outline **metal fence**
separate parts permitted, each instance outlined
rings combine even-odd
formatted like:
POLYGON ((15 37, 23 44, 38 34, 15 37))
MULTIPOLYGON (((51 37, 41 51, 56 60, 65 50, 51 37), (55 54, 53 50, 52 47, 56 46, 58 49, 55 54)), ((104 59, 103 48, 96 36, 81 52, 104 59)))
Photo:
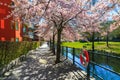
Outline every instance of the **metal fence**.
POLYGON ((91 78, 89 77, 94 77, 98 80, 104 80, 104 78, 105 76, 108 77, 106 76, 111 76, 109 74, 107 75, 102 76, 102 78, 98 73, 97 75, 96 70, 103 70, 104 68, 104 71, 108 71, 108 73, 112 73, 113 75, 115 74, 116 76, 114 77, 119 76, 115 79, 112 80, 116 80, 118 77, 120 80, 120 57, 118 56, 111 55, 111 54, 104 51, 105 52, 99 51, 94 51, 96 52, 89 51, 90 61, 87 67, 85 67, 79 63, 80 61, 81 60, 77 61, 75 60, 76 56, 79 60, 79 56, 80 54, 82 49, 77 48, 73 48, 61 46, 61 51, 63 56, 64 55, 66 58, 67 60, 69 57, 70 61, 71 59, 74 65, 75 63, 79 65, 79 67, 83 67, 86 69, 84 69, 87 73, 87 79, 91 78), (110 67, 103 66, 103 64, 109 66, 111 66, 113 69, 108 68, 110 67), (71 53, 72 57, 68 55, 70 55, 71 53), (97 69, 98 67, 102 69, 97 69))
MULTIPOLYGON (((104 51, 97 51, 91 52, 93 51, 87 51, 89 52, 90 60, 90 61, 87 67, 84 67, 80 62, 79 56, 82 50, 83 49, 69 47, 61 46, 61 54, 67 58, 65 59, 70 59, 72 61, 73 65, 77 65, 78 66, 85 71, 86 71, 87 75, 86 78, 89 80, 91 76, 92 77, 93 77, 97 80, 119 80, 120 78, 120 56, 116 56, 112 54, 108 53, 104 51), (105 73, 107 74, 104 74, 105 73), (112 76, 114 77, 111 77, 112 76)), ((52 47, 51 44, 50 46, 52 47)))

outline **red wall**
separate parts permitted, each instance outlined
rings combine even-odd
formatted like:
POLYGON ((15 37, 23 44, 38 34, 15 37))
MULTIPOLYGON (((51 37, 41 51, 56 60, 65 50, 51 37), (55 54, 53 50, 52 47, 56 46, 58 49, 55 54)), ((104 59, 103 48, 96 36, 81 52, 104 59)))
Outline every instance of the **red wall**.
MULTIPOLYGON (((9 13, 11 10, 12 9, 8 7, 3 5, 0 5, 0 41, 14 41, 17 39, 15 38, 20 38, 19 41, 22 41, 21 28, 22 27, 19 23, 19 30, 15 31, 17 30, 11 28, 11 21, 13 20, 11 16, 9 19, 2 19, 4 18, 11 13, 9 13)), ((11 3, 11 0, 0 0, 0 2, 5 3, 8 5, 11 3)))

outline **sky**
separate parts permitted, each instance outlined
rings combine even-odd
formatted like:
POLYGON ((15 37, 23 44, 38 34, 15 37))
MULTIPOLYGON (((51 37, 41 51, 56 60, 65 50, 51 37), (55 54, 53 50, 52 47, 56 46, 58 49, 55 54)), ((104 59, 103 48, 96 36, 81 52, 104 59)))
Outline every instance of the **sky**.
MULTIPOLYGON (((116 8, 113 9, 115 10, 112 10, 109 14, 112 16, 117 15, 119 14, 116 12, 120 12, 120 6, 119 8, 116 4, 116 8)), ((113 20, 111 19, 113 18, 109 17, 109 20, 113 20)))

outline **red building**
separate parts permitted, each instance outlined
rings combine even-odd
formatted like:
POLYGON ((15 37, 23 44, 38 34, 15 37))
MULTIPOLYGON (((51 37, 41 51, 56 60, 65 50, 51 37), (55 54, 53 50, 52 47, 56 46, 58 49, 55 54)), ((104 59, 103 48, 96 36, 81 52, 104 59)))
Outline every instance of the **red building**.
POLYGON ((10 13, 12 9, 13 8, 8 7, 8 5, 11 5, 12 1, 10 0, 0 0, 0 41, 22 41, 23 40, 22 35, 22 24, 20 23, 20 19, 19 18, 15 20, 13 20, 13 17, 7 18, 8 15, 10 15, 10 13))

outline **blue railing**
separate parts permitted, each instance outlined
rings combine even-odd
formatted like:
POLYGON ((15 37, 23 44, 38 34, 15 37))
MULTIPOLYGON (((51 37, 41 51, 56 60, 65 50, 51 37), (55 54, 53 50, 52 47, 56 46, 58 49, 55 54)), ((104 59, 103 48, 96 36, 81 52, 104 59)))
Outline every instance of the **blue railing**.
MULTIPOLYGON (((92 51, 89 51, 90 61, 87 67, 84 67, 81 63, 79 58, 80 52, 81 54, 82 49, 77 48, 73 48, 69 47, 61 46, 61 54, 67 58, 65 59, 68 59, 72 61, 73 65, 75 65, 79 67, 83 70, 86 71, 87 74, 86 77, 88 80, 91 78, 89 77, 93 77, 97 80, 120 80, 120 58, 119 56, 111 55, 110 53, 102 52, 100 51, 99 53, 98 51, 93 53, 92 51)), ((52 47, 51 43, 50 46, 52 47)))
MULTIPOLYGON (((92 53, 93 52, 89 51, 90 59, 89 65, 86 67, 83 66, 80 61, 79 56, 79 55, 81 51, 82 50, 78 48, 74 48, 66 47, 62 46, 61 49, 62 56, 63 55, 67 58, 65 59, 69 59, 72 60, 73 64, 77 65, 78 66, 82 69, 87 72, 87 76, 85 76, 89 79, 91 77, 97 78, 95 79, 98 80, 119 80, 120 78, 120 73, 111 68, 113 63, 110 62, 110 59, 115 58, 115 61, 114 62, 118 61, 119 63, 120 57, 111 55, 107 53, 108 54, 103 53, 105 54, 98 53, 100 52, 96 53, 92 53), (99 56, 101 58, 106 58, 104 59, 100 61, 99 62, 98 58, 96 59, 96 56, 99 56), (92 60, 92 56, 93 57, 95 58, 95 61, 92 60), (94 54, 94 56, 92 55, 94 54), (102 64, 103 63, 105 64, 102 64)), ((120 71, 120 66, 118 63, 117 69, 118 67, 118 71, 120 71)))

